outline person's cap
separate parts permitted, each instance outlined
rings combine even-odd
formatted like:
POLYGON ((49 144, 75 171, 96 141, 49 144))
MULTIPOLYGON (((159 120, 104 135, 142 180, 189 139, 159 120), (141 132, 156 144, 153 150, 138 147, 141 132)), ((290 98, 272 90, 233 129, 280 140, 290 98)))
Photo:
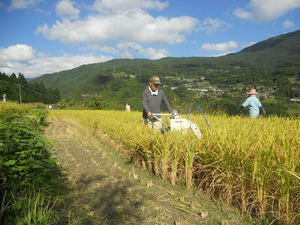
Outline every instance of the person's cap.
POLYGON ((161 84, 160 79, 159 77, 155 76, 153 77, 151 77, 150 82, 153 82, 155 84, 161 84))
POLYGON ((249 95, 256 95, 257 94, 256 89, 252 89, 248 92, 246 93, 249 95))

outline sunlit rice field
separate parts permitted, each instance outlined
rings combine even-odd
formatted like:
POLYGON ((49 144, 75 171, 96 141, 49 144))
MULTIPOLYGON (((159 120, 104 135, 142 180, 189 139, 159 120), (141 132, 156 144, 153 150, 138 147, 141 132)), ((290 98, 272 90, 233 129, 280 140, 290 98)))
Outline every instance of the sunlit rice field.
POLYGON ((300 119, 274 117, 254 119, 235 116, 231 117, 224 115, 208 115, 207 117, 213 128, 209 129, 200 115, 193 115, 190 119, 198 124, 203 135, 201 140, 197 139, 191 132, 184 135, 179 132, 168 132, 163 135, 157 130, 147 128, 142 122, 141 113, 137 112, 103 111, 77 111, 52 111, 49 117, 61 117, 75 120, 86 126, 86 132, 95 135, 100 132, 105 133, 118 143, 122 144, 124 151, 131 157, 133 161, 151 170, 163 179, 169 180, 173 184, 184 182, 188 188, 199 188, 213 196, 217 196, 238 207, 248 214, 258 217, 270 223, 275 222, 282 224, 300 224, 300 119))

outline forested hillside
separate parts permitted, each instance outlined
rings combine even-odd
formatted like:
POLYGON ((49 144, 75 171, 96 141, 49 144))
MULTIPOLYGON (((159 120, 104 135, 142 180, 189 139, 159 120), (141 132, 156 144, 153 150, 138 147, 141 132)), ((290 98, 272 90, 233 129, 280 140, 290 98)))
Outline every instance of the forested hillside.
POLYGON ((270 38, 264 41, 259 42, 253 45, 242 50, 241 52, 228 55, 220 58, 221 59, 238 61, 238 60, 262 66, 268 68, 278 68, 287 67, 300 66, 300 30, 293 32, 289 33, 270 38))
POLYGON ((60 99, 60 95, 58 89, 49 88, 45 88, 45 85, 42 83, 29 83, 21 73, 17 76, 14 74, 8 75, 0 72, 0 91, 1 101, 3 97, 4 98, 9 101, 26 102, 41 102, 46 104, 58 102, 60 99))
POLYGON ((74 69, 41 76, 32 82, 40 82, 49 88, 58 88, 64 100, 70 105, 74 105, 80 101, 84 102, 84 107, 121 109, 127 103, 131 104, 136 110, 141 110, 141 92, 146 85, 150 76, 159 75, 163 82, 162 88, 166 90, 171 101, 177 108, 185 109, 188 103, 195 102, 202 103, 203 107, 212 110, 222 110, 235 115, 237 107, 245 96, 246 91, 250 88, 256 88, 269 109, 269 113, 281 115, 299 115, 299 104, 291 101, 300 97, 300 30, 268 39, 248 47, 237 53, 219 57, 188 57, 180 58, 168 57, 157 60, 137 59, 117 59, 102 63, 83 65, 74 69))

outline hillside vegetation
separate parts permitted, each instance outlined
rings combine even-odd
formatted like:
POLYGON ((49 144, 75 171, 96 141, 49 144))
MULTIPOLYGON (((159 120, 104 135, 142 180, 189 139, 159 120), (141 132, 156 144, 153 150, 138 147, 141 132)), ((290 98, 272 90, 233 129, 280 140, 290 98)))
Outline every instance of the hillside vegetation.
POLYGON ((42 83, 29 83, 25 78, 23 74, 19 73, 18 76, 14 73, 10 75, 0 72, 0 94, 1 100, 5 100, 1 98, 4 98, 8 101, 13 101, 23 103, 33 102, 46 103, 46 104, 58 102, 60 100, 60 96, 59 91, 55 88, 45 88, 45 85, 42 83))
POLYGON ((74 69, 41 76, 32 82, 40 82, 50 88, 58 88, 63 98, 76 101, 87 100, 90 96, 98 95, 111 108, 121 108, 127 101, 137 110, 141 110, 140 94, 147 83, 150 76, 159 75, 162 79, 163 85, 170 97, 172 104, 179 108, 185 108, 185 102, 209 102, 211 109, 220 108, 231 114, 236 110, 236 106, 245 96, 246 91, 250 88, 256 88, 262 99, 266 99, 269 113, 280 115, 296 115, 300 105, 290 103, 290 99, 300 99, 300 30, 290 33, 271 38, 248 47, 237 53, 219 57, 192 57, 178 58, 168 57, 157 60, 135 59, 117 59, 102 63, 83 65, 74 69))
POLYGON ((255 64, 270 68, 280 68, 284 67, 295 66, 300 67, 300 30, 290 33, 277 36, 264 41, 259 42, 251 46, 244 49, 238 53, 227 55, 226 58, 233 60, 238 60, 255 64))
POLYGON ((54 222, 57 218, 57 212, 54 208, 55 204, 59 201, 57 192, 60 192, 63 185, 62 174, 57 165, 56 160, 50 152, 50 148, 49 144, 41 135, 41 129, 46 123, 47 111, 43 109, 33 109, 27 106, 11 103, 6 103, 0 102, 0 199, 1 203, 0 208, 0 224, 6 225, 45 224, 55 224, 54 222))

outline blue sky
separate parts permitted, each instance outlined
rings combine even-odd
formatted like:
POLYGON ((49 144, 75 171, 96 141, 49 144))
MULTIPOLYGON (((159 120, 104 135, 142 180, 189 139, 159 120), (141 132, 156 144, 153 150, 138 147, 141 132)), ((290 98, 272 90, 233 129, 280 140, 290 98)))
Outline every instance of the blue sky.
POLYGON ((73 68, 85 64, 102 62, 116 58, 137 58, 158 59, 163 57, 218 56, 238 51, 257 42, 282 34, 300 29, 300 0, 168 0, 50 0, 0 0, 0 71, 8 74, 15 73, 23 73, 26 78, 36 77, 46 73, 56 72, 73 68))

